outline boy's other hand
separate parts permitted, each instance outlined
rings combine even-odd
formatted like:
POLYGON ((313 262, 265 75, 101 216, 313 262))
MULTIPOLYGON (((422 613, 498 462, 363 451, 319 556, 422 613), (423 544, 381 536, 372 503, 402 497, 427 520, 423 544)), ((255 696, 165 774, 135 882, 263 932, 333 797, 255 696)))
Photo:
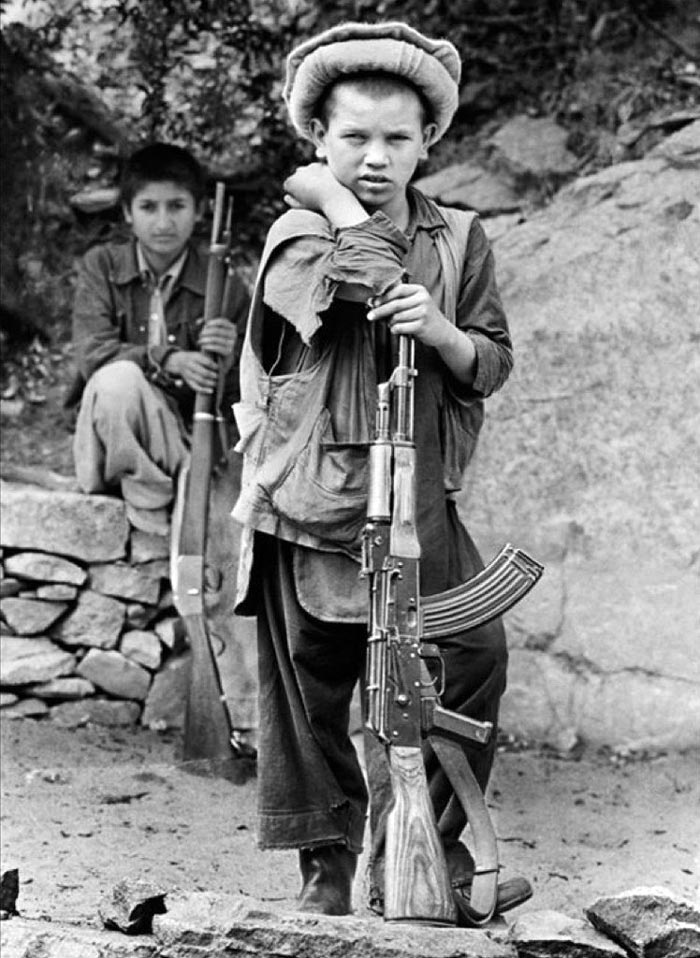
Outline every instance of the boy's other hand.
POLYGON ((429 292, 424 286, 416 284, 399 283, 383 296, 374 298, 372 309, 366 314, 369 321, 386 320, 393 335, 407 334, 413 336, 427 345, 440 349, 445 340, 447 328, 451 325, 435 303, 429 292))
POLYGON ((283 183, 285 202, 294 209, 306 209, 324 215, 334 227, 339 228, 355 225, 367 219, 368 214, 353 192, 336 178, 326 163, 315 162, 298 168, 283 183))
POLYGON ((449 321, 437 306, 426 288, 417 284, 400 283, 396 285, 382 297, 375 297, 367 317, 369 321, 387 321, 392 335, 409 334, 425 344, 436 349, 451 372, 462 384, 472 385, 476 372, 476 350, 471 338, 449 321))
POLYGON ((200 348, 204 351, 211 352, 228 359, 232 359, 237 337, 237 330, 235 325, 229 320, 225 318, 214 318, 209 320, 203 325, 199 338, 200 348))
POLYGON ((201 352, 180 350, 168 355, 163 365, 163 369, 171 376, 180 378, 195 392, 210 394, 215 391, 218 379, 218 365, 217 361, 201 352))

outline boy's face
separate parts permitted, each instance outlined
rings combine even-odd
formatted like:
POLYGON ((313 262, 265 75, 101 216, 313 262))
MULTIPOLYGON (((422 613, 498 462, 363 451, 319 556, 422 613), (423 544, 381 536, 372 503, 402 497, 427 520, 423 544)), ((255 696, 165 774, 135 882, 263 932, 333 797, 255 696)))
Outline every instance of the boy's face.
POLYGON ((414 173, 419 160, 427 156, 427 145, 434 129, 432 125, 424 126, 422 105, 417 94, 409 88, 397 87, 389 92, 375 94, 349 81, 337 84, 332 92, 328 107, 328 121, 325 127, 320 119, 312 120, 311 129, 319 157, 326 160, 336 179, 351 190, 370 213, 380 209, 397 222, 405 219, 408 207, 406 188, 414 173))
POLYGON ((179 256, 189 239, 196 223, 198 212, 194 197, 188 189, 170 181, 148 183, 135 194, 129 206, 124 207, 125 217, 141 245, 147 260, 154 269, 164 271, 179 256))

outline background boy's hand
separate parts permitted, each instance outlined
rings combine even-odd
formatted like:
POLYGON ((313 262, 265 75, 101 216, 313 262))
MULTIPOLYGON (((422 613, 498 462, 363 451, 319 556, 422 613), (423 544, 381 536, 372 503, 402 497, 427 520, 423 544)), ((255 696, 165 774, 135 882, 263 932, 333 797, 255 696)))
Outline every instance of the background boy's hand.
POLYGON ((163 368, 168 375, 182 379, 193 391, 210 394, 215 391, 218 379, 218 365, 217 361, 198 351, 192 351, 178 350, 168 355, 163 364, 163 368))
POLYGON ((450 323, 438 308, 427 289, 423 285, 404 283, 399 283, 382 297, 376 297, 367 318, 371 321, 386 320, 393 335, 403 334, 412 335, 427 345, 439 349, 443 346, 450 323))
POLYGON ((234 349, 237 337, 237 330, 235 325, 229 320, 225 318, 215 318, 207 321, 203 326, 199 338, 200 348, 205 351, 214 353, 232 361, 234 349))
POLYGON ((215 318, 206 322, 202 328, 199 339, 202 352, 181 350, 173 352, 166 358, 163 368, 169 375, 181 378, 193 391, 210 394, 216 389, 218 379, 219 361, 204 353, 212 353, 223 358, 225 369, 229 369, 233 362, 233 356, 237 335, 237 329, 231 321, 225 318, 215 318))

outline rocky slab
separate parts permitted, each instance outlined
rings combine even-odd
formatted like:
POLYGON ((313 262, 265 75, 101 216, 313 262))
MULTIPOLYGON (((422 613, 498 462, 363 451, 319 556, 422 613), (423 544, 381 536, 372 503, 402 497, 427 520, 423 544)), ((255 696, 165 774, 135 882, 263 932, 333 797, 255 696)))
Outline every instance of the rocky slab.
POLYGON ((189 670, 189 656, 168 659, 162 669, 156 673, 146 699, 141 721, 144 726, 157 730, 163 730, 169 728, 182 728, 184 724, 184 714, 187 695, 189 670))
POLYGON ((162 657, 162 647, 159 637, 153 632, 135 629, 126 632, 122 635, 119 646, 119 651, 126 657, 151 670, 157 669, 160 665, 162 657))
POLYGON ((30 686, 26 689, 27 693, 40 699, 69 701, 82 699, 95 693, 95 686, 86 679, 76 676, 59 677, 48 682, 30 686))
POLYGON ((103 594, 135 602, 156 605, 159 599, 160 583, 162 569, 160 561, 133 566, 124 563, 109 563, 90 566, 90 583, 93 590, 103 594))
POLYGON ((622 946, 636 958, 696 958, 700 953, 700 909, 691 903, 673 895, 665 888, 635 888, 618 895, 601 898, 585 909, 585 913, 594 926, 622 946))
POLYGON ((151 682, 151 676, 149 672, 117 651, 98 649, 90 649, 77 667, 76 672, 93 683, 97 687, 116 697, 136 701, 142 701, 146 698, 151 682))
POLYGON ((109 699, 98 696, 79 701, 66 702, 53 706, 50 710, 50 717, 53 722, 65 728, 76 728, 90 724, 108 727, 123 727, 135 725, 139 720, 141 709, 138 703, 131 701, 109 699))
POLYGON ((166 895, 167 914, 154 916, 153 923, 154 935, 166 955, 181 958, 195 954, 204 958, 218 958, 226 954, 242 954, 264 958, 291 956, 295 958, 398 958, 518 958, 514 946, 494 938, 489 931, 430 927, 396 923, 386 923, 378 919, 335 918, 297 913, 273 913, 263 904, 247 898, 204 893, 166 895))
POLYGON ((479 213, 489 215, 508 213, 519 210, 524 202, 506 178, 470 161, 466 161, 451 165, 418 180, 415 185, 426 195, 445 205, 474 210, 479 213))
POLYGON ((10 636, 4 636, 0 642, 0 685, 5 686, 19 686, 47 682, 59 677, 72 673, 77 661, 76 657, 45 638, 26 638, 10 636))
POLYGON ((168 559, 170 554, 170 542, 169 537, 147 533, 134 528, 131 534, 130 551, 130 559, 132 563, 137 564, 144 563, 156 559, 168 559))
POLYGON ((23 636, 39 635, 48 631, 52 626, 68 608, 66 604, 59 602, 42 601, 37 599, 18 597, 11 597, 0 600, 0 612, 7 623, 16 635, 23 636))
POLYGON ((567 149, 568 132, 549 117, 534 118, 527 115, 520 115, 509 120, 491 137, 490 143, 500 163, 516 180, 523 181, 525 186, 533 181, 540 182, 554 179, 560 181, 575 174, 578 163, 576 156, 567 149))
POLYGON ((3 716, 10 718, 44 718, 49 712, 49 708, 46 702, 38 698, 30 697, 26 697, 3 710, 3 716))
POLYGON ((88 562, 112 561, 126 556, 129 529, 124 502, 116 498, 105 496, 89 496, 71 492, 49 491, 32 486, 3 482, 0 487, 0 544, 6 548, 38 550, 88 562))
MULTIPOLYGON (((104 931, 73 925, 14 917, 0 923, 0 942, 3 958, 157 958, 159 948, 150 937, 131 938, 117 932, 104 931)), ((191 952, 191 958, 196 958, 196 952, 191 952)))
POLYGON ((87 571, 81 566, 55 555, 31 551, 18 553, 5 559, 4 564, 6 572, 15 577, 36 582, 53 583, 63 583, 76 586, 82 586, 87 578, 87 571))
POLYGON ((626 952, 607 937, 598 932, 582 919, 572 918, 559 912, 549 910, 528 913, 516 919, 509 932, 509 941, 517 948, 518 958, 625 958, 626 952))
POLYGON ((71 647, 84 646, 105 649, 115 648, 125 620, 125 605, 117 599, 86 589, 81 592, 77 605, 63 621, 56 631, 56 636, 62 643, 71 647))
POLYGON ((75 600, 78 594, 78 587, 73 585, 62 583, 53 583, 45 585, 39 586, 35 593, 37 598, 45 601, 56 602, 69 602, 75 600))

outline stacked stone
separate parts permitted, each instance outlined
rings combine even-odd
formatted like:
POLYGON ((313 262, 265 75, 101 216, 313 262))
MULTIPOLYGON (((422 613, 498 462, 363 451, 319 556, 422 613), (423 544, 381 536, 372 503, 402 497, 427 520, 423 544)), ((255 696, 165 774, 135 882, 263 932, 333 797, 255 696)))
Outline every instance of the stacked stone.
POLYGON ((184 697, 184 633, 172 602, 169 578, 169 540, 130 528, 123 502, 117 498, 47 490, 2 482, 0 537, 2 552, 0 591, 0 706, 3 716, 45 717, 67 726, 84 724, 127 725, 139 723, 158 729, 181 726, 184 697))

